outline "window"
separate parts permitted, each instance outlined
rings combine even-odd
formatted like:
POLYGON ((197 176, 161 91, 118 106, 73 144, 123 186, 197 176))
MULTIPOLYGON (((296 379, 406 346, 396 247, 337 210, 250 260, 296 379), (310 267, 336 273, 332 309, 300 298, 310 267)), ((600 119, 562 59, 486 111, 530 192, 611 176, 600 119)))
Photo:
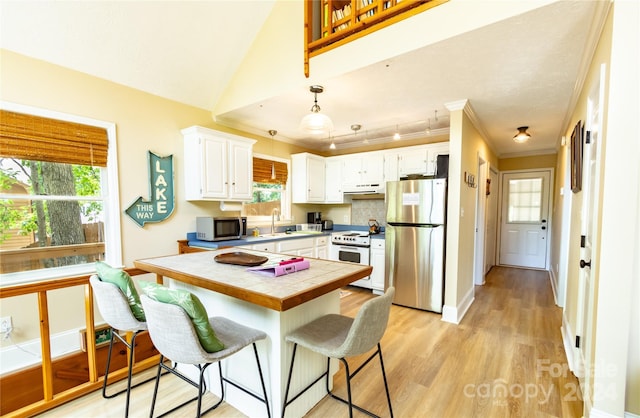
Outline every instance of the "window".
POLYGON ((254 154, 253 161, 253 200, 243 204, 242 215, 247 216, 250 220, 257 221, 270 219, 275 209, 278 209, 281 219, 290 219, 289 192, 287 186, 289 181, 288 177, 289 163, 287 160, 256 154, 254 154))
POLYGON ((0 286, 50 278, 86 274, 94 271, 93 261, 104 260, 114 265, 122 265, 118 214, 119 208, 115 158, 106 158, 115 154, 115 125, 11 104, 2 103, 0 126, 0 256, 2 260, 0 272, 0 286))
POLYGON ((529 179, 510 179, 508 185, 508 217, 507 221, 510 223, 528 223, 532 222, 536 223, 541 221, 542 189, 542 178, 533 178, 529 179))

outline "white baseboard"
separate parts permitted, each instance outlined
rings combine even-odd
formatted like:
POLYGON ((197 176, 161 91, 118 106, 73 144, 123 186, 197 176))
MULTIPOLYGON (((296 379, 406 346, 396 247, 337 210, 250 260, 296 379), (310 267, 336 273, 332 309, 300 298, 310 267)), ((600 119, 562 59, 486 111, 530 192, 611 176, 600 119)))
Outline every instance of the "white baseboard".
MULTIPOLYGON (((40 364, 42 363, 40 338, 28 341, 18 343, 0 349, 0 357, 2 360, 0 363, 0 375, 2 375, 31 366, 40 364)), ((59 333, 51 336, 51 356, 54 358, 80 350, 80 328, 59 333)))
POLYGON ((632 414, 628 412, 624 412, 623 416, 616 415, 603 411, 599 410, 596 408, 592 408, 589 412, 589 418, 635 418, 640 416, 633 414, 632 414))
POLYGON ((456 306, 444 305, 442 315, 442 321, 457 324, 459 324, 462 319, 472 304, 474 300, 474 288, 472 287, 467 293, 464 297, 462 301, 456 306))
POLYGON ((554 269, 550 269, 549 272, 549 276, 554 299, 556 305, 562 307, 558 300, 558 293, 557 291, 558 279, 553 270, 554 269))
POLYGON ((577 377, 581 377, 577 371, 578 363, 576 357, 577 353, 575 347, 575 335, 572 330, 570 325, 567 320, 563 312, 562 318, 561 333, 563 344, 569 367, 573 374, 577 376, 577 377))

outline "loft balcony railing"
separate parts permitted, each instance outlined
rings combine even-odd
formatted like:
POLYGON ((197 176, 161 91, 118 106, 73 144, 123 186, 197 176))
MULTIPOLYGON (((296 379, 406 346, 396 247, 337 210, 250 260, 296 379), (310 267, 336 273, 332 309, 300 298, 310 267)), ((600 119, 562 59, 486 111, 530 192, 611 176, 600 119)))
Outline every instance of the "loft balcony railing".
MULTIPOLYGON (((0 376, 0 397, 1 401, 0 414, 4 417, 20 417, 36 415, 101 388, 103 379, 101 375, 105 370, 98 370, 98 363, 96 343, 93 338, 86 338, 86 353, 80 352, 74 355, 80 357, 78 365, 74 370, 62 369, 58 366, 59 359, 52 358, 50 320, 48 297, 49 292, 80 286, 84 288, 84 312, 87 335, 95 335, 94 301, 92 289, 89 283, 89 275, 61 278, 37 283, 0 287, 0 299, 30 295, 36 295, 39 316, 41 365, 0 376), (28 377, 35 374, 28 370, 41 367, 39 380, 33 381, 28 377)), ((145 359, 135 360, 134 373, 156 366, 159 360, 159 353, 145 359)), ((128 369, 124 367, 116 371, 112 370, 109 375, 110 382, 126 378, 128 369)), ((149 273, 136 268, 124 269, 132 276, 149 273)), ((132 333, 127 333, 127 340, 131 341, 132 333)), ((157 281, 161 283, 163 278, 157 276, 157 281)), ((73 355, 65 355, 65 359, 73 355)), ((136 358, 139 353, 136 349, 136 358)), ((135 341, 140 342, 140 337, 135 341)))
POLYGON ((314 56, 340 46, 378 30, 434 7, 444 3, 449 0, 305 0, 305 58, 304 66, 305 76, 309 77, 309 59, 314 56))

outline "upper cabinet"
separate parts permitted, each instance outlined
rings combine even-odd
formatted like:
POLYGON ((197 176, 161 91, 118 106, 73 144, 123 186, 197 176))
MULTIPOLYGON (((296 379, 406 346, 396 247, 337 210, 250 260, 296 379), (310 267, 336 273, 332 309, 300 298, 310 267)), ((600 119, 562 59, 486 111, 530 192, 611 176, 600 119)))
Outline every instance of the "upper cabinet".
POLYGON ((192 126, 181 131, 184 137, 185 196, 186 200, 211 200, 250 201, 252 197, 252 147, 256 140, 251 140, 234 135, 197 126, 192 126))
POLYGON ((342 157, 329 157, 325 159, 325 203, 343 203, 344 200, 342 186, 342 182, 343 178, 342 173, 342 167, 343 161, 342 157))
POLYGON ((331 157, 323 157, 308 153, 293 154, 291 158, 292 162, 292 203, 344 203, 344 194, 384 193, 386 181, 394 181, 409 175, 423 175, 430 176, 435 175, 437 155, 449 154, 449 142, 437 143, 399 148, 382 151, 365 152, 331 157))
POLYGON ((291 154, 292 166, 292 203, 325 203, 325 158, 308 153, 291 154))
POLYGON ((405 177, 411 175, 426 175, 428 176, 435 175, 437 158, 438 155, 449 155, 449 142, 443 142, 398 149, 397 155, 398 161, 397 169, 399 178, 405 177))
POLYGON ((343 159, 342 173, 343 179, 342 185, 343 191, 352 192, 379 190, 384 188, 384 155, 380 152, 375 151, 355 154, 350 154, 348 158, 343 159))

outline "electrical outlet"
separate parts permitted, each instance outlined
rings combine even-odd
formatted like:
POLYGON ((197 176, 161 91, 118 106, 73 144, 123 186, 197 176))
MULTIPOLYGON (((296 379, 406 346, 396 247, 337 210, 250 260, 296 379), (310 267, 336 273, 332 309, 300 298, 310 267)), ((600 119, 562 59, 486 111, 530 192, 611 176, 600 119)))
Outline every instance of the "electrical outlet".
POLYGON ((0 333, 4 333, 9 332, 12 328, 12 317, 10 316, 6 316, 8 317, 4 317, 0 318, 0 333))
POLYGON ((344 215, 343 217, 343 221, 345 224, 349 223, 349 217, 348 215, 344 215))

